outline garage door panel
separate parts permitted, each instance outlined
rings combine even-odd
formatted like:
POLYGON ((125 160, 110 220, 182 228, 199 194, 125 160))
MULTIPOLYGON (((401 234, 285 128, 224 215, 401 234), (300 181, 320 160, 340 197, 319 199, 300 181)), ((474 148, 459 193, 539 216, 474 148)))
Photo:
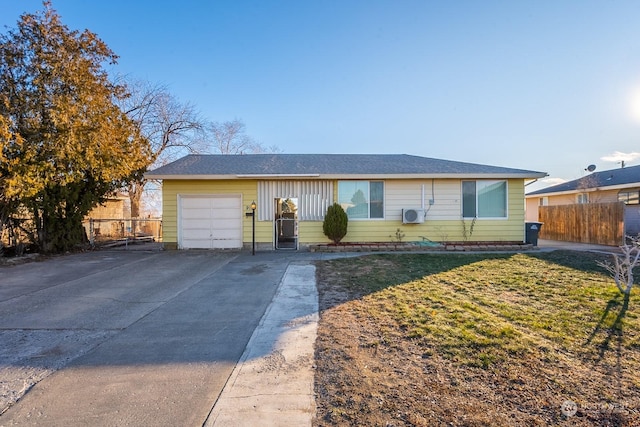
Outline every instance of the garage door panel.
POLYGON ((188 220, 187 223, 183 222, 183 230, 194 229, 198 229, 205 230, 209 231, 211 227, 211 219, 193 218, 184 218, 188 220))
POLYGON ((189 228, 187 229, 183 229, 183 233, 182 234, 183 238, 190 239, 207 239, 207 240, 211 239, 211 233, 209 229, 205 229, 189 228))
POLYGON ((208 220, 211 216, 211 210, 210 208, 208 209, 187 209, 183 210, 183 219, 203 219, 208 220))
POLYGON ((240 196, 226 196, 182 197, 180 201, 180 218, 179 231, 181 248, 242 248, 242 219, 241 200, 240 196))
POLYGON ((191 209, 195 209, 199 208, 204 209, 211 209, 212 203, 211 198, 193 198, 189 197, 182 199, 182 204, 183 208, 191 209))
POLYGON ((231 210, 229 209, 224 209, 220 210, 214 208, 212 215, 213 220, 219 220, 232 219, 237 221, 238 219, 238 209, 231 210))
POLYGON ((236 240, 237 238, 237 234, 235 230, 229 229, 219 229, 221 230, 216 230, 212 237, 213 240, 236 240))
POLYGON ((237 248, 235 245, 235 240, 232 241, 228 240, 213 240, 211 243, 211 248, 214 249, 224 249, 237 248))
POLYGON ((212 229, 216 230, 221 229, 226 229, 231 228, 235 229, 238 227, 238 223, 237 219, 214 219, 212 225, 212 229))
POLYGON ((212 248, 210 239, 183 239, 183 242, 182 247, 185 249, 208 249, 212 248))

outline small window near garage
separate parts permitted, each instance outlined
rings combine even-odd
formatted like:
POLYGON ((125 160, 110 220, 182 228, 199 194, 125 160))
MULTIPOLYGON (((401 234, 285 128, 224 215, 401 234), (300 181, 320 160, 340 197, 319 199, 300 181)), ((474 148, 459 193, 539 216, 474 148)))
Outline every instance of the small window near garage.
POLYGON ((462 181, 462 212, 463 218, 507 218, 507 182, 502 180, 479 180, 477 181, 462 181))
POLYGON ((589 203, 589 198, 587 193, 581 193, 576 195, 576 202, 579 204, 585 204, 589 203))
POLYGON ((548 198, 549 197, 545 197, 547 196, 539 198, 539 206, 548 206, 549 203, 548 198))
POLYGON ((640 189, 636 189, 632 190, 628 190, 622 191, 618 193, 618 201, 623 202, 628 205, 635 205, 640 204, 640 189))
POLYGON ((380 219, 384 218, 384 183, 381 181, 338 181, 338 202, 346 212, 349 219, 380 219))

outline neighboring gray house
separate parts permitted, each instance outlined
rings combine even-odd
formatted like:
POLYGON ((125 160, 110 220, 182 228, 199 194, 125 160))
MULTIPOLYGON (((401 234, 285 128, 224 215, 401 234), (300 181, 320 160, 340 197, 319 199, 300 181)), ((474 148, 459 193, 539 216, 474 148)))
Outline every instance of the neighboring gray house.
POLYGON ((592 173, 581 178, 531 192, 526 194, 526 217, 528 221, 538 221, 538 206, 553 206, 586 203, 602 203, 621 202, 625 203, 625 234, 630 235, 637 235, 640 231, 640 165, 597 172, 592 173))

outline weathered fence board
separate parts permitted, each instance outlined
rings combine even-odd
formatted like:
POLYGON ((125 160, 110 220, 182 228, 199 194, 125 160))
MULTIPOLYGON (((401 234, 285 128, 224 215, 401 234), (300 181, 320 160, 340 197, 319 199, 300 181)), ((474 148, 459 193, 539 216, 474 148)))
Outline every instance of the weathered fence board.
POLYGON ((620 202, 613 203, 593 203, 551 206, 539 206, 539 221, 544 223, 538 236, 542 239, 598 244, 614 246, 624 244, 624 204, 620 202))
POLYGON ((89 218, 82 222, 91 244, 106 243, 118 240, 148 240, 161 241, 162 237, 162 219, 140 218, 108 219, 104 218, 89 218))

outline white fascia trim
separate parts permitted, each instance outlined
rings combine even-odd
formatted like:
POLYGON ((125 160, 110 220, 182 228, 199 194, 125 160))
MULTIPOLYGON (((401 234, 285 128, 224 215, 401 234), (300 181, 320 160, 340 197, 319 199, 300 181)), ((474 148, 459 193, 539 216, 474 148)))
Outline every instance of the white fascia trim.
POLYGON ((147 179, 162 180, 216 180, 237 179, 236 175, 210 175, 206 174, 200 175, 195 174, 191 175, 184 174, 174 175, 164 175, 146 174, 143 176, 147 179))
POLYGON ((346 180, 360 180, 358 179, 371 180, 400 179, 459 179, 468 180, 491 179, 533 179, 548 176, 545 174, 534 175, 520 174, 458 174, 454 173, 446 174, 430 174, 381 174, 353 175, 323 175, 322 177, 327 179, 346 180))
POLYGON ((297 178, 314 177, 318 177, 321 175, 316 173, 317 174, 242 174, 236 175, 237 178, 244 179, 250 179, 269 178, 273 179, 274 178, 297 178))
POLYGON ((475 174, 445 173, 441 174, 435 173, 427 173, 423 174, 242 174, 226 175, 194 174, 166 175, 144 174, 145 178, 157 180, 217 180, 240 179, 265 179, 308 178, 315 178, 341 180, 374 180, 397 179, 532 179, 546 177, 547 173, 517 174, 475 174))

